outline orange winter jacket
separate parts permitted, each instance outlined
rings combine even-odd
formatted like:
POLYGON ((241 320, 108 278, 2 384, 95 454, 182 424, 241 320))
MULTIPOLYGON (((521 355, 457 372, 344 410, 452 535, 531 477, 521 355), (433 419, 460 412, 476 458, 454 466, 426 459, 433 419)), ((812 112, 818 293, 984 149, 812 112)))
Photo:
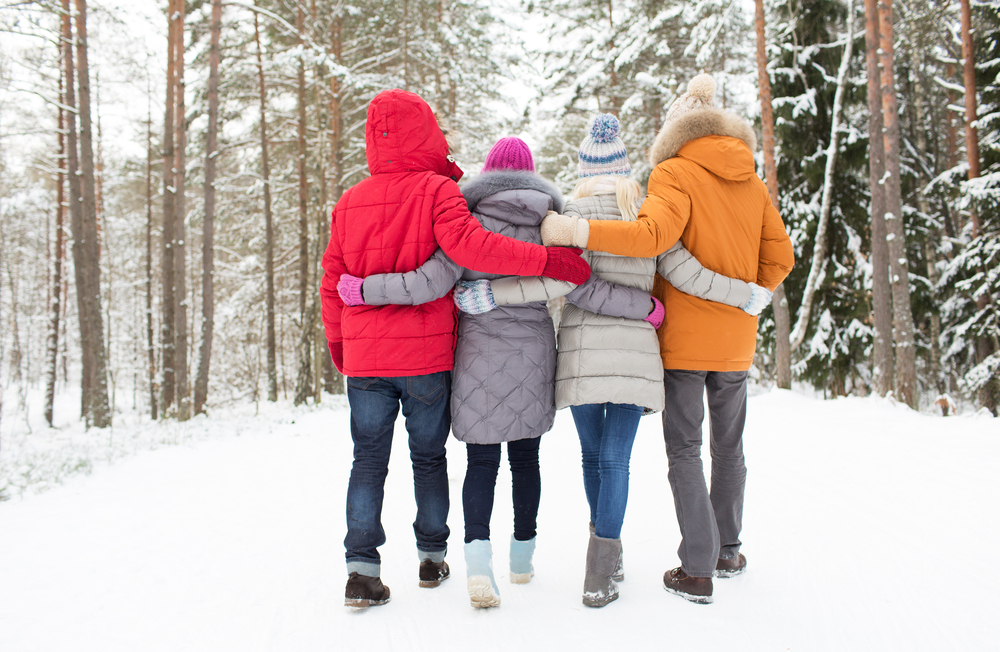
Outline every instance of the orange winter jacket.
MULTIPOLYGON (((771 203, 767 188, 756 174, 752 152, 757 143, 750 125, 734 114, 712 108, 695 110, 665 124, 649 152, 654 169, 649 178, 648 192, 636 222, 610 221, 590 221, 589 249, 627 256, 648 257, 660 255, 678 240, 708 269, 774 290, 789 273, 794 263, 793 249, 779 214, 771 203)), ((758 319, 735 307, 707 301, 678 291, 657 274, 653 294, 663 302, 667 314, 658 334, 664 369, 720 371, 748 371, 754 357, 758 319)))

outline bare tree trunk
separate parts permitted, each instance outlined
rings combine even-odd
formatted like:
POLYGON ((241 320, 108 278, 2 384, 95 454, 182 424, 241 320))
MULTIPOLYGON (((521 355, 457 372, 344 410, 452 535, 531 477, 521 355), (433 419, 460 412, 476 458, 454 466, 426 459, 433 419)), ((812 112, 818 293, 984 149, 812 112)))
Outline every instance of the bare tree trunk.
POLYGON ((152 255, 152 168, 153 161, 151 95, 147 78, 147 90, 148 108, 147 131, 146 200, 147 217, 146 226, 146 258, 145 262, 146 318, 146 350, 148 362, 148 374, 150 397, 150 408, 151 418, 155 421, 158 417, 158 388, 156 380, 156 361, 154 343, 153 308, 152 298, 153 288, 152 255))
POLYGON ((882 180, 884 172, 884 148, 882 114, 882 103, 878 57, 880 27, 876 0, 865 0, 866 32, 867 93, 869 108, 869 160, 871 200, 871 257, 873 273, 874 353, 873 376, 876 391, 884 397, 892 390, 893 368, 891 290, 889 276, 889 254, 884 217, 886 204, 885 190, 882 180))
MULTIPOLYGON (((297 87, 298 122, 297 127, 298 147, 299 257, 299 313, 300 335, 298 346, 299 359, 297 377, 293 401, 295 405, 303 404, 312 393, 312 324, 307 323, 307 297, 309 293, 309 238, 307 156, 307 129, 305 61, 301 57, 298 62, 297 87)), ((297 14, 297 44, 302 45, 305 26, 305 13, 303 5, 299 3, 297 14)))
POLYGON ((89 341, 80 342, 83 347, 92 349, 93 364, 90 380, 91 386, 89 406, 90 424, 99 428, 107 427, 112 422, 108 395, 105 345, 103 335, 103 318, 101 311, 99 250, 98 246, 94 159, 90 105, 90 89, 87 50, 86 0, 76 0, 77 56, 80 129, 80 170, 82 174, 82 240, 81 245, 84 267, 84 311, 80 319, 88 322, 89 341))
POLYGON ((176 214, 176 192, 174 178, 175 154, 174 144, 176 76, 176 58, 177 22, 173 17, 177 10, 177 4, 184 0, 168 0, 168 47, 163 149, 163 172, 164 194, 162 245, 162 259, 163 289, 161 331, 163 380, 162 385, 162 410, 165 415, 175 403, 175 276, 174 253, 176 214))
POLYGON ((845 47, 838 75, 832 113, 830 142, 827 150, 824 179, 824 183, 819 220, 815 236, 811 266, 795 326, 790 337, 790 346, 793 351, 797 350, 804 341, 808 328, 813 300, 826 272, 827 233, 832 206, 834 174, 837 160, 842 111, 849 67, 853 51, 854 30, 853 25, 854 11, 853 0, 848 0, 845 47))
POLYGON ((202 280, 202 338, 199 363, 194 393, 194 414, 203 413, 207 398, 209 374, 214 326, 214 235, 215 189, 218 119, 218 87, 222 6, 221 0, 212 0, 212 4, 208 91, 208 125, 205 166, 205 209, 202 246, 203 261, 202 280))
POLYGON ((271 201, 266 112, 266 89, 259 35, 259 19, 255 11, 254 18, 256 53, 258 69, 261 121, 260 125, 265 224, 265 240, 266 308, 266 328, 268 401, 277 401, 276 339, 275 328, 274 248, 274 233, 271 201))
POLYGON ((880 46, 879 50, 884 137, 886 212, 885 216, 890 263, 895 352, 895 386, 897 398, 916 410, 918 402, 918 389, 916 381, 916 348, 914 338, 914 324, 911 305, 905 229, 901 195, 898 110, 893 69, 894 59, 892 0, 879 0, 880 28, 880 46))
MULTIPOLYGON (((331 156, 331 164, 333 171, 331 204, 335 204, 339 199, 343 191, 342 187, 343 177, 343 152, 342 141, 343 125, 341 87, 339 78, 334 74, 331 83, 330 118, 331 126, 330 152, 331 156)), ((324 357, 324 383, 326 391, 332 394, 340 394, 344 393, 343 384, 343 376, 333 365, 327 353, 324 357)), ((333 20, 331 39, 331 47, 335 62, 341 65, 342 61, 342 20, 339 16, 333 20)))
MULTIPOLYGON (((755 0, 755 16, 757 51, 758 82, 760 91, 764 157, 765 161, 765 175, 772 203, 776 209, 780 210, 775 153, 774 123, 770 83, 767 65, 765 31, 766 27, 763 0, 755 0)), ((775 289, 773 299, 776 333, 776 385, 784 389, 791 389, 791 359, 790 338, 791 322, 787 298, 782 284, 775 289)))
POLYGON ((188 361, 188 340, 186 242, 186 203, 185 199, 186 185, 186 138, 185 73, 185 0, 178 0, 176 8, 175 57, 176 73, 175 78, 176 88, 175 133, 176 139, 174 180, 176 189, 175 200, 175 225, 173 253, 173 261, 175 268, 175 374, 178 420, 185 421, 191 417, 190 391, 188 361))
MULTIPOLYGON (((65 104, 68 108, 66 128, 67 140, 67 172, 69 191, 70 225, 73 238, 71 249, 74 263, 74 281, 79 291, 85 287, 85 265, 82 246, 83 234, 82 178, 79 172, 76 99, 75 82, 76 75, 74 62, 72 24, 70 0, 62 0, 62 39, 66 84, 65 104)), ((93 354, 89 347, 83 346, 81 350, 81 417, 87 420, 89 415, 93 354)), ((77 291, 77 308, 81 342, 89 342, 88 323, 81 315, 85 314, 83 292, 77 291)))
MULTIPOLYGON (((60 105, 58 117, 59 134, 58 139, 59 146, 57 183, 56 234, 54 254, 54 273, 52 282, 51 315, 47 346, 48 368, 47 368, 44 413, 47 422, 52 428, 54 415, 54 398, 57 373, 63 271, 64 231, 66 200, 65 196, 66 142, 64 133, 66 120, 63 107, 60 105)), ((66 93, 63 87, 65 68, 60 75, 60 104, 66 105, 66 93)))

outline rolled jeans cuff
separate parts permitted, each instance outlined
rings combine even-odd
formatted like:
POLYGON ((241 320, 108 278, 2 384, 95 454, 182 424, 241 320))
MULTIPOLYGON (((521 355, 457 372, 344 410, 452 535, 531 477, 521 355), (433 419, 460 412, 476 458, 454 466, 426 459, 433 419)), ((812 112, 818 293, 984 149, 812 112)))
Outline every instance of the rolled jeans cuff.
POLYGON ((360 575, 375 577, 380 577, 380 562, 362 561, 348 561, 346 565, 348 574, 356 572, 360 575))
POLYGON ((446 555, 447 549, 436 551, 428 551, 417 549, 419 561, 428 560, 435 563, 439 563, 444 561, 446 555))

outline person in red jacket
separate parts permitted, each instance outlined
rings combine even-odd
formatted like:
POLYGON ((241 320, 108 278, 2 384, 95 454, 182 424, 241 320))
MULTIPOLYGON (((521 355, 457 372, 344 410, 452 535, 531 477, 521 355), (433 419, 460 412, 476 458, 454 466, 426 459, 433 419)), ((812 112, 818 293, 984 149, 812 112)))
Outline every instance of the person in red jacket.
POLYGON ((546 276, 579 284, 588 278, 591 270, 574 249, 541 247, 486 231, 471 214, 456 182, 463 174, 449 154, 447 142, 429 106, 416 94, 396 89, 380 93, 369 104, 366 127, 366 156, 371 176, 346 191, 334 206, 330 242, 323 258, 322 313, 331 358, 347 379, 354 457, 347 495, 347 534, 345 542, 348 577, 344 604, 357 608, 387 603, 391 592, 381 581, 379 548, 385 541, 381 512, 394 424, 401 404, 406 421, 417 506, 414 528, 418 553, 420 586, 434 587, 450 574, 445 558, 447 548, 449 498, 445 446, 450 426, 449 398, 457 330, 456 310, 450 293, 425 305, 364 305, 359 279, 375 274, 413 271, 440 248, 461 267, 505 275, 546 276), (339 282, 344 273, 357 278, 358 282, 339 282))

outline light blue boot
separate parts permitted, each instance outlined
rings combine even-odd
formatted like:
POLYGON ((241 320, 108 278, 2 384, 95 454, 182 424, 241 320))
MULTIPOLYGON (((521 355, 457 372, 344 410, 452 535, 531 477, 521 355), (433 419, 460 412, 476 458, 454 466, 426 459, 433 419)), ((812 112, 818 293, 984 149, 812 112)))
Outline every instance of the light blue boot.
POLYGON ((533 575, 533 570, 532 559, 536 541, 536 537, 523 541, 516 540, 512 534, 510 545, 510 579, 511 583, 524 584, 528 583, 533 575))
POLYGON ((468 590, 472 606, 476 608, 496 607, 500 605, 500 594, 494 578, 492 564, 492 548, 489 540, 475 540, 465 544, 465 556, 467 568, 468 590))

